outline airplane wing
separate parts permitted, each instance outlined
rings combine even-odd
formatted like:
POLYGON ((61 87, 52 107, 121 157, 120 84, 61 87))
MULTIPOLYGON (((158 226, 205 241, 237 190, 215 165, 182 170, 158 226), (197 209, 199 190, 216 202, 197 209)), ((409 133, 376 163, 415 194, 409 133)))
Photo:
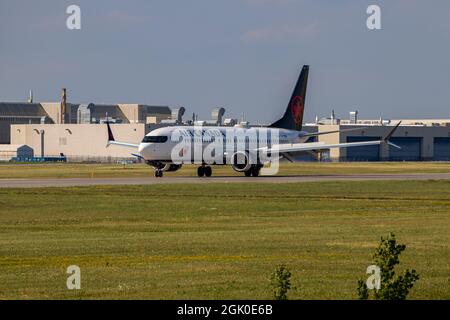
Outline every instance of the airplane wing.
POLYGON ((131 143, 123 142, 116 141, 112 133, 111 126, 110 128, 109 122, 106 122, 108 131, 108 139, 107 146, 112 145, 118 145, 123 147, 138 148, 139 146, 139 144, 135 144, 131 143))
POLYGON ((348 143, 328 144, 322 142, 310 143, 284 144, 273 145, 271 148, 265 147, 258 149, 266 153, 277 152, 283 155, 290 152, 311 151, 318 151, 327 150, 333 148, 343 148, 363 146, 378 145, 385 143, 400 149, 400 147, 388 141, 401 123, 400 121, 385 137, 380 140, 374 141, 352 142, 348 143))
POLYGON ((306 133, 301 135, 300 137, 309 137, 323 135, 335 133, 345 132, 349 132, 353 131, 362 130, 369 128, 370 127, 364 126, 366 127, 361 127, 348 129, 338 130, 328 131, 312 133, 306 133))

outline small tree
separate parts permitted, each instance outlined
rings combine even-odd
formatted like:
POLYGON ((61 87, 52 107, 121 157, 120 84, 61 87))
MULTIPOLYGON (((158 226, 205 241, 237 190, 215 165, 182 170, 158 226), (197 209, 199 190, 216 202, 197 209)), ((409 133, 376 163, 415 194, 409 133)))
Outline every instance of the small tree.
POLYGON ((282 264, 277 266, 275 271, 271 276, 271 284, 274 300, 287 300, 287 293, 291 288, 291 284, 290 280, 291 276, 291 273, 284 264, 282 264))
MULTIPOLYGON (((401 275, 396 278, 394 268, 399 262, 399 255, 406 249, 406 245, 398 244, 396 242, 395 235, 391 232, 386 239, 381 236, 381 241, 373 256, 373 263, 380 268, 380 289, 373 289, 373 298, 377 300, 405 300, 410 290, 419 277, 415 270, 406 270, 403 275, 401 275)), ((357 288, 359 299, 369 299, 369 290, 366 284, 363 280, 358 280, 358 288, 357 288)))

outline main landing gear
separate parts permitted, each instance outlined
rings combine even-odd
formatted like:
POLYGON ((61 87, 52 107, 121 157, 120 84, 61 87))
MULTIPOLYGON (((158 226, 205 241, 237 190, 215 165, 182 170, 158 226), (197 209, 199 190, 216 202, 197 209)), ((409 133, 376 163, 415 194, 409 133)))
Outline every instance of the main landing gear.
POLYGON ((155 177, 159 178, 157 177, 163 177, 163 172, 165 172, 161 169, 155 169, 155 173, 154 171, 155 177))
POLYGON ((212 174, 212 168, 209 166, 201 166, 197 168, 197 173, 199 177, 204 177, 202 176, 210 177, 212 174))
POLYGON ((252 165, 250 169, 244 172, 246 177, 250 177, 250 176, 254 177, 258 177, 259 176, 261 167, 260 166, 252 165))

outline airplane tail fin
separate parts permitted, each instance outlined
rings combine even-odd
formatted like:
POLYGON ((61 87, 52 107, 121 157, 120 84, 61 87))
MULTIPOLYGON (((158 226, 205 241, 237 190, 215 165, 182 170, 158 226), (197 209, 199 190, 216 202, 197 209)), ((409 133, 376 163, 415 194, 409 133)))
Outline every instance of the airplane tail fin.
POLYGON ((275 128, 280 128, 294 130, 301 130, 302 126, 304 110, 306 95, 308 78, 309 70, 309 65, 302 66, 303 67, 295 87, 288 105, 283 117, 269 126, 275 128))

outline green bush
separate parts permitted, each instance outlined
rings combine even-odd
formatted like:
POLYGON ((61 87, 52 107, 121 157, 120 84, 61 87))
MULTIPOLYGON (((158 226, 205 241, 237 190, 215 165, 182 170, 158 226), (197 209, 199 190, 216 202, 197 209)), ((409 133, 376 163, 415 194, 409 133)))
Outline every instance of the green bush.
POLYGON ((359 279, 357 291, 360 299, 370 299, 370 291, 373 291, 373 299, 378 300, 405 300, 410 290, 419 278, 419 276, 415 270, 407 270, 401 275, 395 277, 395 266, 399 264, 399 255, 406 249, 406 245, 396 243, 396 239, 394 234, 391 232, 387 238, 381 237, 381 241, 373 256, 373 264, 379 267, 380 269, 381 284, 379 289, 369 290, 365 281, 359 279))
POLYGON ((277 266, 275 271, 271 274, 271 284, 273 296, 275 300, 287 300, 287 294, 291 287, 291 283, 290 279, 291 277, 291 273, 284 264, 282 264, 277 266))

